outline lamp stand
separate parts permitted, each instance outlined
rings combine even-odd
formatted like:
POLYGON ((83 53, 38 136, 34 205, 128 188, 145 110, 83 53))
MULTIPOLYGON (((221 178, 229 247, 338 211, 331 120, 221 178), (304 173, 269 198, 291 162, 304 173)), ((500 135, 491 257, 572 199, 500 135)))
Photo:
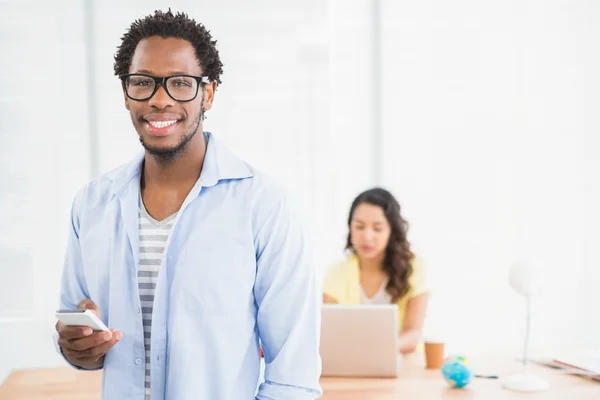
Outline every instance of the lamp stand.
POLYGON ((505 389, 522 392, 535 392, 547 390, 549 388, 549 384, 542 378, 527 372, 528 354, 531 319, 531 296, 526 296, 527 305, 526 320, 526 325, 525 340, 523 350, 523 369, 522 373, 510 376, 504 381, 503 386, 505 389))

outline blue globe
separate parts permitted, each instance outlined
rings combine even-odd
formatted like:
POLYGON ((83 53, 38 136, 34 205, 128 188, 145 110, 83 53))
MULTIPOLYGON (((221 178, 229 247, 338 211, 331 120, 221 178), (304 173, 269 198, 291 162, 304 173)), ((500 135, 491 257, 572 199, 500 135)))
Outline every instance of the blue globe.
POLYGON ((441 371, 444 378, 452 387, 459 388, 463 388, 471 382, 474 374, 468 365, 469 361, 466 357, 458 356, 449 356, 444 362, 441 371))

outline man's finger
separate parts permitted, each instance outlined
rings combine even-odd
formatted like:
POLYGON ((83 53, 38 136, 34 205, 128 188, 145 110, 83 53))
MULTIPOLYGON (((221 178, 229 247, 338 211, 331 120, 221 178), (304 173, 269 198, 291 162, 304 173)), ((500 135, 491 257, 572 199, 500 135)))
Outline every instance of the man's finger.
POLYGON ((65 325, 59 320, 56 325, 59 336, 68 340, 73 339, 78 339, 86 337, 92 334, 93 332, 92 328, 84 326, 69 326, 65 325))
POLYGON ((70 341, 70 345, 68 347, 74 350, 79 351, 83 351, 101 345, 110 340, 111 340, 113 335, 111 331, 103 331, 94 333, 86 337, 70 341))
MULTIPOLYGON (((86 348, 82 350, 73 349, 73 342, 66 350, 69 355, 76 359, 83 361, 96 361, 100 358, 105 354, 120 340, 122 336, 120 332, 114 331, 110 340, 101 343, 92 347, 88 347, 87 344, 81 345, 86 348)), ((82 339, 79 341, 84 341, 90 338, 82 339)), ((76 345, 80 347, 80 344, 76 345)))
POLYGON ((77 360, 80 362, 85 363, 94 363, 100 360, 104 355, 100 356, 95 356, 78 358, 77 360))
POLYGON ((94 357, 102 356, 108 352, 115 344, 119 342, 118 336, 119 338, 121 337, 119 333, 117 333, 112 335, 114 336, 108 341, 98 346, 89 349, 89 352, 93 358, 94 357))
POLYGON ((94 311, 97 316, 100 317, 100 312, 98 308, 94 302, 92 300, 88 299, 84 299, 80 303, 79 302, 78 309, 90 310, 94 311))

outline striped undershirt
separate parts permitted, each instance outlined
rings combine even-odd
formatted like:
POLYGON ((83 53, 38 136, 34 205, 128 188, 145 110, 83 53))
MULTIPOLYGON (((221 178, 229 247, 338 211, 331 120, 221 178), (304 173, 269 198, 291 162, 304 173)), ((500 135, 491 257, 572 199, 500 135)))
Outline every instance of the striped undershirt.
POLYGON ((172 227, 172 222, 176 215, 176 213, 159 222, 149 215, 140 199, 139 222, 139 253, 138 286, 140 297, 142 312, 144 337, 145 355, 145 400, 151 400, 150 377, 150 368, 151 362, 150 358, 151 328, 154 294, 159 272, 162 262, 163 252, 172 227))

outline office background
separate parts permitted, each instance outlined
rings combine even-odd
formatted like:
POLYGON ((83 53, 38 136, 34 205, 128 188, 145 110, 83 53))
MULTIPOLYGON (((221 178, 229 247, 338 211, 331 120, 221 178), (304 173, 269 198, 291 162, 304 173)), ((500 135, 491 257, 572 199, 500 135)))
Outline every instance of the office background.
POLYGON ((493 346, 519 354, 524 326, 524 300, 507 285, 510 264, 525 257, 541 259, 545 266, 542 294, 535 301, 531 344, 535 347, 571 345, 600 347, 600 244, 600 100, 599 3, 594 1, 542 0, 475 1, 323 0, 186 1, 0 0, 0 291, 0 380, 13 368, 60 365, 51 342, 71 201, 76 191, 84 182, 129 160, 140 148, 112 68, 113 56, 122 34, 133 20, 159 9, 183 10, 207 26, 217 40, 224 67, 223 81, 205 125, 243 158, 280 180, 300 200, 313 233, 316 260, 321 271, 342 256, 349 204, 358 192, 382 184, 397 196, 410 223, 409 239, 428 265, 433 294, 425 331, 443 336, 453 348, 468 352, 493 346))

